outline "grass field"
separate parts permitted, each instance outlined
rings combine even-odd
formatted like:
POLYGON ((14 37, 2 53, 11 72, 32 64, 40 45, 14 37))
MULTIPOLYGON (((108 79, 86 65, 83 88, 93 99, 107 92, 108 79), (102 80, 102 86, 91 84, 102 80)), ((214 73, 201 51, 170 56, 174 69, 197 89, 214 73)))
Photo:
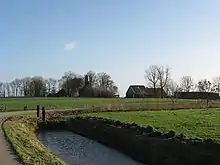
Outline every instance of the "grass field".
MULTIPOLYGON (((120 104, 129 104, 138 103, 142 104, 155 103, 172 103, 172 100, 170 99, 135 99, 115 98, 106 99, 100 98, 37 98, 32 97, 28 98, 0 98, 0 111, 8 111, 23 110, 26 105, 28 110, 31 110, 36 109, 36 105, 45 106, 46 109, 59 109, 80 108, 85 108, 89 106, 107 104, 115 104, 113 105, 120 104)), ((176 101, 179 102, 198 102, 198 100, 182 100, 180 99, 176 101)))
POLYGON ((156 129, 160 131, 166 132, 170 130, 173 130, 179 133, 182 133, 188 137, 207 139, 214 139, 220 142, 220 109, 211 109, 207 110, 189 110, 167 111, 149 111, 127 112, 108 112, 100 113, 86 114, 92 116, 108 118, 118 120, 125 122, 134 122, 142 126, 146 126, 151 125, 156 129))
MULTIPOLYGON (((216 140, 220 142, 220 109, 211 109, 207 110, 203 109, 197 109, 195 110, 185 110, 171 111, 167 110, 161 111, 146 111, 124 112, 108 112, 96 113, 84 114, 84 116, 91 116, 100 117, 123 121, 124 122, 134 122, 142 126, 146 126, 150 125, 157 130, 164 132, 168 132, 169 130, 173 130, 179 133, 182 133, 188 137, 207 139, 212 139, 216 140)), ((13 147, 17 152, 20 158, 23 160, 24 164, 32 165, 34 161, 40 164, 65 164, 51 152, 42 145, 37 139, 35 133, 37 127, 35 117, 31 116, 25 116, 17 117, 15 116, 3 124, 3 128, 8 138, 12 143, 13 147)), ((66 116, 56 116, 55 114, 54 120, 60 119, 60 120, 72 118, 73 116, 68 115, 66 116)))

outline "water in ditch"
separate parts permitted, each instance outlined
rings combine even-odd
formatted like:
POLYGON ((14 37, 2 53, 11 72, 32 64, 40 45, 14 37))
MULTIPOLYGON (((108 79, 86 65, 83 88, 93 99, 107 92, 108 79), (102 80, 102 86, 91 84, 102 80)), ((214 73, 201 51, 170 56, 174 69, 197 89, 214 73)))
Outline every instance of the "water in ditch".
POLYGON ((66 131, 49 131, 43 132, 43 131, 38 133, 37 137, 41 142, 43 144, 58 155, 65 162, 70 165, 144 165, 142 164, 137 162, 125 155, 111 148, 109 148, 101 144, 89 139, 74 133, 66 131))

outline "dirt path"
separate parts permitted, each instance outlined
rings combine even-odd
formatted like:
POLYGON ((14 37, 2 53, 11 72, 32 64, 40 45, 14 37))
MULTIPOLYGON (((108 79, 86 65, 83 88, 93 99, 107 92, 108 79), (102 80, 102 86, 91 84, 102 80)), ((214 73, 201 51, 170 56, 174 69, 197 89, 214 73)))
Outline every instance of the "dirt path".
POLYGON ((18 160, 18 158, 15 154, 11 149, 11 148, 8 143, 4 137, 4 135, 2 129, 0 129, 0 160, 2 165, 18 165, 20 164, 18 160))

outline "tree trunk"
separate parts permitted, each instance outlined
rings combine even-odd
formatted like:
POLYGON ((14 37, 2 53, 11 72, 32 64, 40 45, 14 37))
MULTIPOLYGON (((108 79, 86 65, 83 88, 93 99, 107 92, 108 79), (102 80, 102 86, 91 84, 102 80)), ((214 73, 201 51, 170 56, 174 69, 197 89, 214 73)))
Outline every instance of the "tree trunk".
POLYGON ((153 84, 154 92, 154 96, 153 96, 155 99, 156 95, 156 83, 153 84))
POLYGON ((161 98, 163 98, 163 87, 161 87, 161 98))

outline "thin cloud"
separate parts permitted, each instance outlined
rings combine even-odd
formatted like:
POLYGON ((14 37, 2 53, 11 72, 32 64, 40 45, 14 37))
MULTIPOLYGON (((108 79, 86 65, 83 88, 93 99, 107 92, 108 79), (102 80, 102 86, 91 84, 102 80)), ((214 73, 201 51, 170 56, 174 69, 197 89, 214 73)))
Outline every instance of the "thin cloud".
POLYGON ((75 41, 71 41, 71 42, 65 45, 64 50, 65 51, 70 51, 75 48, 76 42, 75 41))

